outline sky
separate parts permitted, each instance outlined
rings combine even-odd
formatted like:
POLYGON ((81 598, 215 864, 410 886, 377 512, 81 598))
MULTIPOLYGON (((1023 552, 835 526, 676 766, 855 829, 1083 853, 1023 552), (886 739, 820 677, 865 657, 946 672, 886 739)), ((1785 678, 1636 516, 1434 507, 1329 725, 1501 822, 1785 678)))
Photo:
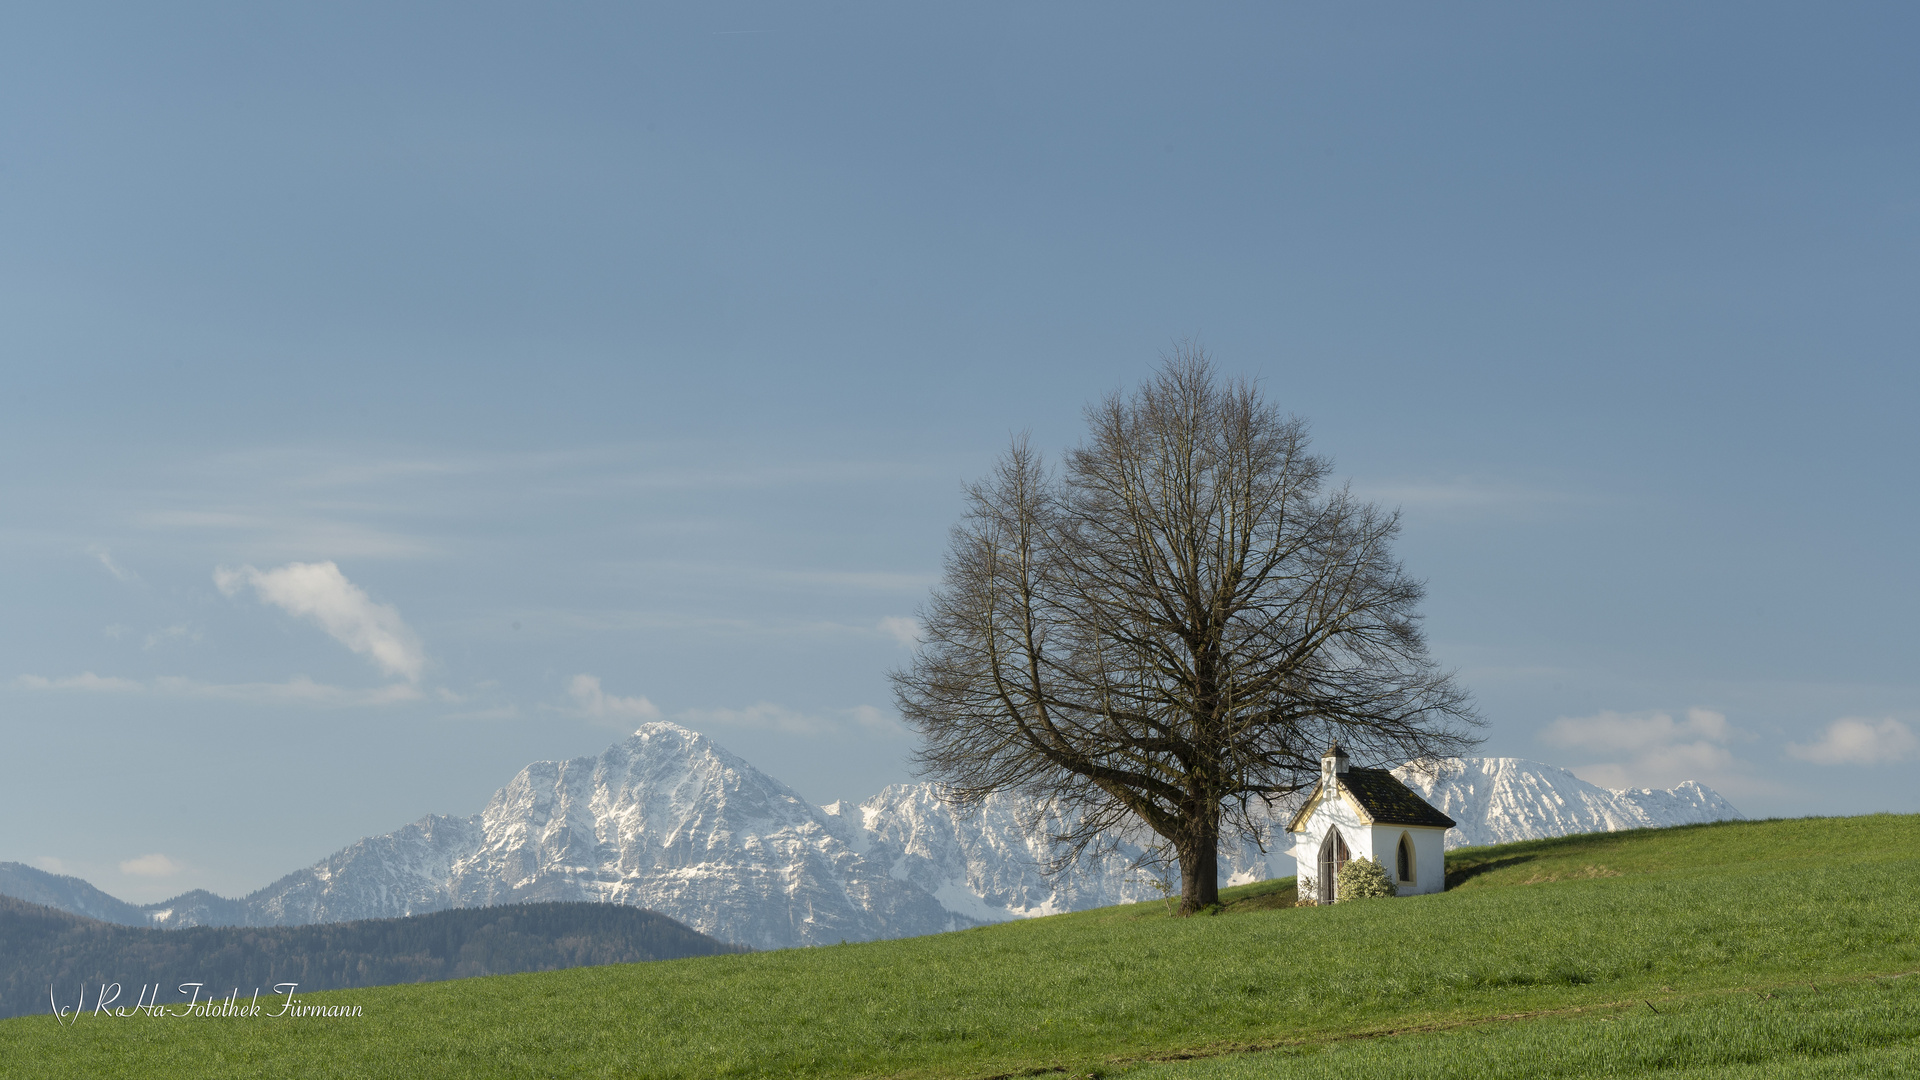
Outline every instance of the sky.
POLYGON ((1086 404, 1136 385, 1185 340, 1307 422, 1342 483, 1402 515, 1398 555, 1424 581, 1430 649, 1477 698, 1486 754, 1537 759, 1610 787, 1707 782, 1752 817, 1920 811, 1920 675, 1915 665, 1916 286, 1920 286, 1920 12, 1897 4, 878 5, 178 5, 13 4, 0 13, 0 763, 0 857, 82 877, 136 903, 199 888, 240 896, 355 841, 434 813, 473 814, 527 762, 595 754, 650 719, 692 726, 819 803, 915 779, 886 675, 912 659, 916 613, 936 583, 962 493, 1022 431, 1056 457, 1081 437, 1086 404))

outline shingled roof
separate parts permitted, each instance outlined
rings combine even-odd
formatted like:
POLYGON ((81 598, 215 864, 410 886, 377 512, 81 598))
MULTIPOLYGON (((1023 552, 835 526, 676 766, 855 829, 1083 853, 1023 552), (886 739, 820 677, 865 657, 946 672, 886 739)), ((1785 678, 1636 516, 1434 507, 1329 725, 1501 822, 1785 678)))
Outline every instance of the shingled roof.
MULTIPOLYGON (((1456 825, 1455 821, 1432 806, 1387 770, 1350 767, 1336 778, 1375 824, 1450 828, 1456 825)), ((1317 788, 1314 797, 1308 800, 1306 808, 1313 807, 1319 793, 1317 788)), ((1297 819, 1292 825, 1297 826, 1302 823, 1297 819)))
POLYGON ((1376 823, 1450 828, 1456 825, 1455 821, 1432 806, 1387 770, 1350 767, 1338 778, 1376 823))

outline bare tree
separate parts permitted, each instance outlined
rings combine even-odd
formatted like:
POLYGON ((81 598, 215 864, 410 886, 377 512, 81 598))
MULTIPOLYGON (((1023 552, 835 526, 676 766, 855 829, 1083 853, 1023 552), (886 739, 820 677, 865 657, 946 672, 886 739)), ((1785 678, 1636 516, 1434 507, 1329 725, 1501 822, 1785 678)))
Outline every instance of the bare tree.
POLYGON ((901 713, 923 738, 917 763, 962 808, 998 791, 1019 791, 1062 813, 1062 866, 1102 835, 1141 824, 1163 838, 1179 859, 1184 914, 1218 902, 1217 848, 1224 833, 1261 838, 1262 810, 1312 785, 1327 742, 1336 739, 1360 760, 1396 761, 1457 754, 1474 744, 1471 699, 1427 655, 1416 609, 1424 590, 1390 554, 1399 518, 1326 484, 1330 463, 1309 453, 1305 422, 1281 414, 1247 381, 1221 383, 1201 350, 1183 346, 1132 396, 1114 395, 1088 409, 1089 435, 1056 472, 1022 438, 1017 438, 990 478, 968 487, 969 512, 953 533, 943 579, 923 613, 923 645, 912 664, 892 674, 901 713))

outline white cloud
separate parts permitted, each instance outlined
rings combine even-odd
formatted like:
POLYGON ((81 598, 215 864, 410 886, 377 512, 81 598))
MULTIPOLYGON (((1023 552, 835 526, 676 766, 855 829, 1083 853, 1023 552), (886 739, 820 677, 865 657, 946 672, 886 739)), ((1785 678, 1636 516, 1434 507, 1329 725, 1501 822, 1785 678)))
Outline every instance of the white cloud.
POLYGON ((349 581, 333 562, 294 563, 265 572, 248 565, 238 568, 218 567, 214 573, 215 584, 229 597, 249 585, 262 600, 295 615, 310 618, 330 635, 356 653, 369 657, 380 669, 416 682, 424 665, 424 655, 416 635, 406 626, 395 607, 374 603, 361 588, 349 581))
POLYGON ((1446 479, 1395 481, 1380 483, 1355 483, 1352 493, 1366 500, 1399 507, 1415 507, 1431 511, 1466 512, 1533 506, 1574 501, 1567 493, 1480 477, 1461 476, 1446 479))
POLYGON ((146 635, 142 648, 149 651, 159 645, 174 642, 182 642, 188 644, 197 644, 202 638, 202 633, 188 624, 182 623, 156 630, 146 635))
POLYGON ((79 876, 75 866, 59 858, 51 856, 39 856, 32 860, 33 865, 52 874, 68 876, 79 876))
POLYGON ((918 645, 921 639, 921 629, 917 620, 909 617, 889 616, 881 619, 876 627, 882 632, 891 635, 903 645, 910 648, 918 645))
POLYGON ((752 581, 836 591, 850 590, 921 593, 940 582, 938 574, 886 571, 813 569, 796 570, 780 569, 752 563, 719 563, 670 560, 647 560, 625 564, 636 571, 679 577, 698 576, 735 581, 752 581))
POLYGON ((155 529, 189 531, 216 531, 237 534, 226 541, 227 545, 238 543, 261 559, 275 559, 318 549, 341 555, 374 558, 409 558, 432 554, 439 550, 428 541, 363 525, 292 511, 282 514, 262 514, 209 510, 171 510, 147 513, 136 519, 140 524, 155 529))
POLYGON ((1688 709, 1682 721, 1665 712, 1620 713, 1608 710, 1586 717, 1557 719, 1540 734, 1550 744, 1606 756, 1609 760, 1583 765, 1573 771, 1592 782, 1615 788, 1638 786, 1667 786, 1688 779, 1719 778, 1734 768, 1734 757, 1728 744, 1738 735, 1723 713, 1703 708, 1688 709))
POLYGON ((178 873, 185 867, 162 853, 154 853, 119 862, 119 869, 124 874, 146 877, 167 877, 178 873))
POLYGON ((1558 745, 1602 751, 1635 751, 1691 740, 1725 743, 1732 731, 1724 714, 1706 709, 1694 708, 1687 711, 1685 720, 1676 722, 1670 714, 1657 712, 1619 713, 1607 710, 1590 717, 1557 719, 1545 732, 1547 740, 1558 745))
POLYGON ((138 583, 141 579, 137 574, 117 563, 106 548, 95 545, 88 550, 114 578, 124 583, 138 583))
POLYGON ((741 638, 847 642, 870 641, 878 633, 887 632, 876 622, 797 621, 777 618, 755 619, 719 617, 703 612, 680 612, 668 610, 541 608, 512 611, 461 620, 447 625, 470 632, 499 633, 503 617, 524 623, 520 632, 529 636, 551 636, 570 631, 596 633, 640 631, 669 631, 741 638))
POLYGON ((150 688, 142 682, 113 676, 103 677, 88 671, 75 676, 50 679, 42 676, 24 674, 15 678, 16 685, 29 689, 44 690, 77 690, 84 691, 130 693, 146 691, 150 688))
POLYGON ((297 676, 283 683, 212 684, 172 676, 164 676, 154 680, 157 692, 193 697, 253 702, 356 706, 374 706, 421 700, 423 696, 419 689, 405 682, 369 689, 348 688, 318 683, 305 676, 297 676))
POLYGON ((76 676, 54 678, 25 674, 16 677, 15 685, 30 690, 124 693, 268 704, 295 704, 341 706, 376 706, 418 700, 424 696, 418 688, 404 682, 371 689, 353 689, 318 683, 301 675, 282 683, 215 684, 174 676, 162 676, 150 682, 84 672, 76 676))
POLYGON ((941 582, 939 576, 917 573, 880 571, 794 571, 790 572, 769 572, 766 576, 771 579, 807 585, 821 585, 842 588, 920 593, 941 582))
POLYGON ((517 719, 522 713, 516 704, 507 705, 462 712, 442 714, 441 719, 481 721, 517 719))
POLYGON ((740 709, 726 707, 688 710, 675 717, 692 726, 701 727, 713 725, 792 734, 824 734, 837 726, 817 717, 802 713, 777 704, 761 701, 740 709))
MULTIPOLYGON (((672 715, 673 721, 695 728, 717 727, 801 735, 844 735, 856 733, 894 737, 904 736, 907 732, 897 720, 869 705, 820 714, 806 713, 764 700, 741 708, 720 707, 688 709, 672 715)), ((622 723, 642 723, 664 719, 663 711, 643 696, 622 697, 607 693, 598 677, 585 673, 576 675, 569 681, 567 690, 572 706, 542 705, 542 709, 622 723)), ((495 710, 459 715, 463 718, 494 718, 495 710)))
POLYGON ((1892 718, 1876 720, 1857 718, 1841 718, 1828 724, 1820 739, 1810 744, 1788 744, 1785 749, 1789 756, 1812 763, 1827 765, 1872 765, 1902 761, 1920 751, 1920 738, 1905 724, 1892 718))
POLYGON ((603 689, 599 678, 588 674, 578 674, 570 681, 568 690, 579 712, 589 717, 627 722, 646 722, 660 719, 662 713, 651 701, 642 696, 624 697, 608 694, 603 689))
POLYGON ((805 713, 774 703, 761 701, 740 709, 728 708, 690 709, 676 715, 675 719, 695 728, 715 726, 803 735, 844 735, 856 733, 894 737, 904 735, 905 731, 897 721, 871 706, 859 706, 822 715, 805 713))
POLYGON ((895 736, 904 736, 908 734, 906 728, 896 719, 871 706, 861 705, 847 711, 854 724, 871 732, 895 736))

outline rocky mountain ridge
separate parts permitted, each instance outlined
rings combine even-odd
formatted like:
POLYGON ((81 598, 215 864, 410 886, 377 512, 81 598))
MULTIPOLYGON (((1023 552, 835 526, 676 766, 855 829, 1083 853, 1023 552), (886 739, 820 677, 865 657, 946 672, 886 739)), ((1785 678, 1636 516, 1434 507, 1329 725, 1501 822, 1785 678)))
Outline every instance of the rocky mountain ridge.
MULTIPOLYGON (((203 925, 298 925, 411 915, 446 909, 535 901, 592 901, 649 908, 723 941, 765 949, 917 935, 1006 920, 1150 899, 1177 888, 1177 880, 1135 868, 1144 848, 1139 838, 1120 838, 1109 855, 1045 876, 1046 841, 1026 831, 1029 806, 1015 796, 996 796, 965 817, 940 800, 931 784, 893 785, 862 803, 817 807, 701 734, 667 723, 651 723, 595 757, 529 764, 472 817, 429 816, 387 834, 365 838, 240 900, 198 891, 136 909, 85 884, 15 864, 0 864, 0 893, 39 892, 23 898, 114 921, 168 927, 203 925)), ((1691 783, 1666 791, 1613 792, 1587 784, 1562 769, 1516 759, 1487 758, 1403 766, 1395 773, 1458 822, 1448 846, 1740 816, 1712 790, 1691 783)), ((1237 884, 1293 873, 1283 832, 1265 844, 1240 843, 1221 850, 1223 883, 1237 884)))
POLYGON ((1459 824, 1447 833, 1444 846, 1451 848, 1584 833, 1666 826, 1743 818, 1742 814, 1710 787, 1688 780, 1671 789, 1606 789, 1583 781, 1567 769, 1519 758, 1469 758, 1407 764, 1393 770, 1395 776, 1459 824))

